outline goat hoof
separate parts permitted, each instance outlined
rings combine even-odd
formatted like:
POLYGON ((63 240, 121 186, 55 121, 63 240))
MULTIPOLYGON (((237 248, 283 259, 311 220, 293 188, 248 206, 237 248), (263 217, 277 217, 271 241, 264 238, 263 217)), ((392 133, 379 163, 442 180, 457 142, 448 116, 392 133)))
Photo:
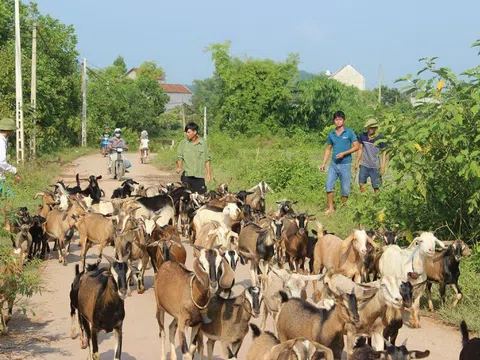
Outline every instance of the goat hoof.
POLYGON ((139 294, 143 294, 145 291, 145 289, 143 288, 141 288, 137 290, 138 295, 139 294))

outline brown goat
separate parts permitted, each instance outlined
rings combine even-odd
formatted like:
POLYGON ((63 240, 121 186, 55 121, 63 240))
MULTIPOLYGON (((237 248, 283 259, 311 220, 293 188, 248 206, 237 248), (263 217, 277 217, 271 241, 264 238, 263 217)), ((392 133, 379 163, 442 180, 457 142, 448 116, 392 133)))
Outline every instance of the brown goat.
POLYGON ((295 222, 289 222, 285 230, 285 234, 284 238, 285 244, 285 249, 290 268, 293 271, 297 271, 300 269, 304 270, 305 266, 305 259, 308 253, 308 237, 307 226, 309 219, 309 215, 305 214, 298 214, 295 218, 295 222))
POLYGON ((43 216, 41 217, 46 218, 48 214, 53 208, 57 203, 56 199, 54 197, 54 193, 47 190, 45 190, 34 195, 33 199, 35 200, 39 197, 37 196, 42 196, 42 203, 39 207, 37 214, 38 215, 43 216))
POLYGON ((163 240, 153 242, 147 245, 147 251, 150 257, 152 265, 156 274, 158 270, 166 260, 164 259, 168 259, 171 261, 175 261, 185 266, 187 256, 185 247, 181 243, 175 242, 177 241, 163 239, 163 240), (166 250, 169 254, 165 255, 166 250))
MULTIPOLYGON (((323 226, 317 222, 318 230, 318 240, 314 249, 314 274, 319 274, 325 268, 326 270, 333 269, 335 272, 354 280, 355 282, 360 283, 362 279, 362 275, 364 270, 364 265, 363 256, 367 254, 367 244, 377 248, 377 244, 368 236, 364 230, 355 230, 347 239, 343 240, 336 236, 330 234, 324 235, 323 226)), ((313 283, 314 295, 315 302, 320 301, 320 295, 316 283, 313 283)))
POLYGON ((281 343, 273 333, 267 331, 263 333, 255 324, 250 324, 254 340, 247 354, 246 360, 322 360, 320 359, 330 360, 334 359, 332 350, 327 347, 316 342, 311 341, 303 337, 301 337, 286 341, 281 343))
POLYGON ((356 297, 354 293, 350 294, 343 294, 339 297, 335 297, 335 305, 328 310, 316 307, 308 302, 298 298, 289 299, 285 292, 281 291, 280 294, 283 304, 277 318, 277 332, 282 342, 303 336, 309 340, 317 342, 332 349, 335 359, 340 360, 343 352, 344 344, 343 334, 347 323, 355 323, 359 321, 359 317, 356 297))
POLYGON ((99 253, 97 262, 100 262, 104 247, 113 243, 116 227, 115 229, 114 220, 110 217, 95 213, 88 213, 78 220, 76 226, 80 238, 79 242, 81 249, 80 255, 82 264, 82 272, 85 268, 86 255, 90 247, 95 244, 99 244, 99 253))
POLYGON ((171 347, 170 359, 176 359, 175 336, 178 326, 179 339, 183 356, 191 358, 196 350, 195 341, 203 318, 201 312, 207 308, 211 297, 216 293, 222 280, 220 274, 222 270, 222 257, 217 249, 204 249, 197 247, 200 252, 200 257, 193 262, 193 272, 189 271, 182 265, 174 261, 166 261, 158 270, 155 279, 155 294, 157 306, 156 314, 162 342, 161 359, 165 359, 166 344, 165 327, 165 312, 169 314, 174 318, 169 327, 169 336, 171 347), (187 343, 185 333, 185 327, 192 327, 190 349, 187 343))
POLYGON ((71 238, 73 237, 74 229, 77 218, 85 213, 84 209, 77 200, 72 200, 73 204, 65 211, 54 209, 47 214, 46 220, 42 225, 43 230, 45 235, 57 242, 58 248, 57 246, 59 262, 63 262, 63 265, 67 265, 66 257, 68 256, 71 238))

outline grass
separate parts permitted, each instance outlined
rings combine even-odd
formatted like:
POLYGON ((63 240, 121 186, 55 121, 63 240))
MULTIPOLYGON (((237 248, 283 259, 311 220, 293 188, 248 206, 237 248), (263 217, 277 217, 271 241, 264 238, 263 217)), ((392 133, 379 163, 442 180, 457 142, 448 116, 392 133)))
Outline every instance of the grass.
MULTIPOLYGON (((224 135, 212 134, 209 138, 209 146, 212 157, 212 182, 207 186, 212 189, 221 183, 228 183, 231 190, 249 189, 263 179, 274 189, 275 193, 267 196, 267 212, 276 210, 275 200, 286 199, 299 201, 295 207, 297 211, 312 214, 330 231, 343 238, 347 237, 357 225, 355 209, 362 207, 366 195, 360 193, 356 180, 352 180, 352 188, 350 197, 346 206, 341 206, 337 187, 336 194, 336 214, 327 216, 323 215, 327 205, 324 187, 326 175, 318 170, 323 159, 324 135, 318 135, 307 137, 298 136, 290 138, 238 138, 232 139, 224 135)), ((453 290, 447 286, 447 306, 441 307, 437 284, 433 288, 435 306, 437 310, 434 316, 456 327, 464 318, 472 332, 480 332, 480 276, 475 272, 480 266, 480 254, 476 253, 472 258, 462 261, 460 283, 465 297, 455 309, 450 305, 453 301, 453 290)), ((176 149, 161 149, 154 159, 154 165, 174 171, 176 158, 176 149)), ((183 137, 175 138, 177 144, 183 137)), ((316 225, 311 221, 310 229, 316 225)))

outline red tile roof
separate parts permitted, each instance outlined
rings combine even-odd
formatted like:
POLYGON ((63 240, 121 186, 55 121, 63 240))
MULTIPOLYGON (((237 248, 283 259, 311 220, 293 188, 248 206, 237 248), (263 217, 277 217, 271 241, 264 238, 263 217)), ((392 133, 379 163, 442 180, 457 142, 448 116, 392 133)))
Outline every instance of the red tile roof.
POLYGON ((183 85, 179 84, 170 84, 160 83, 160 85, 166 93, 175 93, 192 94, 192 93, 188 88, 183 85))

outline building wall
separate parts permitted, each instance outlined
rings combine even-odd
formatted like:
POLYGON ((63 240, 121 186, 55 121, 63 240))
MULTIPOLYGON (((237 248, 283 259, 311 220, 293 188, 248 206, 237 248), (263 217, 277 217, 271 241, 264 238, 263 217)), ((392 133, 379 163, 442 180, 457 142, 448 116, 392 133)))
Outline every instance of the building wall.
POLYGON ((193 94, 177 93, 166 93, 169 97, 169 101, 166 106, 166 112, 170 111, 174 108, 178 106, 180 106, 184 103, 188 105, 192 105, 192 100, 193 94))
POLYGON ((359 73, 359 72, 349 65, 346 66, 336 74, 331 76, 336 80, 346 85, 355 86, 361 90, 365 90, 365 80, 364 76, 359 73))

